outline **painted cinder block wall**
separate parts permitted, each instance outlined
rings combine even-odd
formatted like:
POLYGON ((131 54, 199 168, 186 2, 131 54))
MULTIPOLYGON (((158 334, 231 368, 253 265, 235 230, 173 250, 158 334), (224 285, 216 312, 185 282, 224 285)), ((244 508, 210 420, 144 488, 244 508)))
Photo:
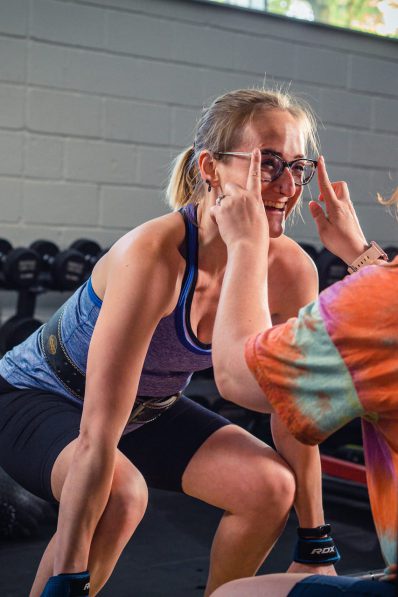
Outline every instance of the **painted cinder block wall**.
MULTIPOLYGON (((0 234, 15 244, 27 244, 38 238, 49 238, 64 247, 78 237, 89 236, 107 247, 128 229, 168 211, 162 197, 171 158, 192 141, 192 130, 203 103, 230 89, 267 83, 286 83, 310 102, 322 121, 320 139, 333 179, 347 179, 363 225, 369 236, 385 244, 398 244, 396 222, 374 203, 376 192, 389 193, 398 182, 398 42, 196 0, 0 0, 0 234)), ((299 241, 317 242, 316 232, 304 204, 305 223, 298 220, 288 233, 299 241)))

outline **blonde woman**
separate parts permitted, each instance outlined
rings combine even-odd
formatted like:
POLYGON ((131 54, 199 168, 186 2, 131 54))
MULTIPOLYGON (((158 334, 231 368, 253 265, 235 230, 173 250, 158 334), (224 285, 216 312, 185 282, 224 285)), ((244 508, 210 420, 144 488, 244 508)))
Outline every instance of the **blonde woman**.
MULTIPOLYGON (((108 579, 122 551, 143 516, 147 505, 147 486, 183 492, 225 510, 213 542, 206 596, 228 580, 254 574, 280 535, 294 502, 301 526, 311 532, 324 524, 318 449, 298 443, 275 416, 272 429, 278 453, 242 429, 181 395, 194 372, 212 366, 211 344, 214 321, 228 253, 211 213, 229 183, 239 184, 246 178, 251 148, 261 147, 269 178, 263 183, 262 196, 271 236, 270 251, 257 253, 257 263, 269 264, 270 280, 269 300, 274 324, 284 322, 317 295, 317 274, 313 263, 294 241, 284 235, 285 220, 299 202, 304 186, 315 173, 316 163, 306 155, 314 145, 315 132, 312 115, 294 99, 278 91, 239 90, 220 97, 204 110, 197 127, 194 144, 178 158, 169 184, 169 199, 174 212, 146 223, 123 236, 96 265, 90 278, 40 330, 0 360, 0 465, 22 485, 43 498, 60 501, 58 528, 44 554, 30 596, 87 595, 95 595, 108 579)), ((332 574, 335 557, 320 557, 309 566, 298 557, 290 569, 297 571, 314 570, 332 574)), ((251 402, 250 388, 243 389, 244 399, 251 402)))
MULTIPOLYGON (((262 170, 259 151, 254 148, 246 186, 227 185, 223 201, 212 210, 228 252, 228 261, 213 335, 213 357, 216 380, 221 392, 244 404, 242 389, 251 390, 246 404, 263 411, 274 410, 295 437, 306 444, 317 444, 355 417, 362 417, 362 422, 369 494, 375 526, 386 563, 391 566, 381 583, 346 577, 327 577, 319 575, 271 575, 229 583, 215 592, 213 597, 273 597, 377 595, 392 596, 396 594, 393 584, 397 554, 398 484, 398 259, 386 264, 386 255, 374 241, 368 243, 359 224, 345 182, 329 183, 323 158, 319 160, 318 172, 321 195, 326 211, 316 201, 310 202, 310 210, 317 224, 321 239, 326 247, 347 263, 350 276, 321 293, 319 299, 302 308, 298 316, 274 327, 265 297, 269 280, 267 262, 258 262, 257 255, 266 253, 270 244, 269 229, 262 198, 262 170)), ((300 550, 308 555, 314 549, 330 549, 326 537, 310 542, 303 538, 300 550)), ((398 205, 398 190, 388 203, 398 205)))

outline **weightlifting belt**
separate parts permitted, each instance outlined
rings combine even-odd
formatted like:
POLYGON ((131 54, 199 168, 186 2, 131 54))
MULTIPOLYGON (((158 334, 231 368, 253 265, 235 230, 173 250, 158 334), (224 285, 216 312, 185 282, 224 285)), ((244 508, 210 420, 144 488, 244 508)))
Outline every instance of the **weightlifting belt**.
MULTIPOLYGON (((42 350, 47 362, 62 385, 77 398, 83 401, 85 390, 85 374, 77 366, 73 361, 67 352, 61 337, 61 325, 64 307, 62 306, 41 329, 40 334, 40 342, 42 350)), ((127 423, 146 423, 157 419, 162 413, 173 405, 180 398, 181 394, 180 392, 167 397, 157 397, 137 396, 130 416, 127 423)))

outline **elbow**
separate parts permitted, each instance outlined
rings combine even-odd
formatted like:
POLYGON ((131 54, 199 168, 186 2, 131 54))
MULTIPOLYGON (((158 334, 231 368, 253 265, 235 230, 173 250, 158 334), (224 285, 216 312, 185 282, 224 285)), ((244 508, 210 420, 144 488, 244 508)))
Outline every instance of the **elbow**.
POLYGON ((215 381, 219 394, 225 399, 234 402, 238 402, 241 393, 237 392, 236 383, 234 380, 234 376, 224 368, 214 368, 214 375, 215 381))
POLYGON ((213 351, 213 366, 214 378, 218 391, 223 397, 226 392, 227 394, 226 387, 228 384, 228 380, 229 378, 228 373, 224 365, 222 360, 216 359, 213 351))
POLYGON ((225 376, 221 373, 215 370, 214 371, 214 377, 218 392, 219 392, 222 397, 223 397, 228 394, 227 384, 227 380, 225 376))
POLYGON ((99 458, 104 461, 113 460, 117 450, 117 439, 112 434, 106 433, 103 429, 99 430, 95 430, 95 426, 88 428, 86 426, 82 426, 76 443, 76 448, 75 457, 89 460, 99 458))

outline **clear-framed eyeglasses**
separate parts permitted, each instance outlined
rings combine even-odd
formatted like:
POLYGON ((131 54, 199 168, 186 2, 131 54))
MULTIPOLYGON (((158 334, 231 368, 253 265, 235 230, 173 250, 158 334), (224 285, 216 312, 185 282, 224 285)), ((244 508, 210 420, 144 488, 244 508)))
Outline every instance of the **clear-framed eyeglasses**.
MULTIPOLYGON (((288 162, 284 160, 277 154, 267 150, 268 151, 261 151, 261 180, 264 182, 272 182, 282 175, 285 168, 289 169, 293 178, 295 185, 299 186, 303 186, 309 183, 315 174, 318 162, 314 160, 306 158, 300 158, 288 162)), ((229 156, 244 157, 250 159, 252 154, 251 152, 230 151, 232 152, 214 152, 215 157, 223 155, 229 156)))

